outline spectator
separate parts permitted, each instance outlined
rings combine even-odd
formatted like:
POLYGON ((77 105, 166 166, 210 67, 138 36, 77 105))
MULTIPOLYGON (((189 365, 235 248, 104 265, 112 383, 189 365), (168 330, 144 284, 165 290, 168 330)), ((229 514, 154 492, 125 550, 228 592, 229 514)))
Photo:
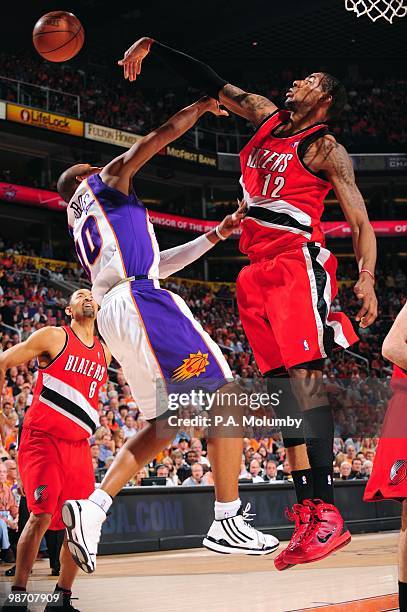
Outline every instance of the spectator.
POLYGON ((277 483, 282 480, 281 476, 281 472, 282 471, 278 472, 277 467, 277 463, 273 460, 268 460, 266 463, 265 473, 263 477, 263 480, 268 483, 277 483))
POLYGON ((108 433, 104 433, 102 437, 99 442, 99 460, 105 464, 107 457, 113 456, 113 445, 112 436, 110 432, 108 433))
POLYGON ((114 431, 115 432, 119 429, 119 425, 116 421, 115 417, 115 413, 113 409, 109 409, 106 413, 107 421, 107 426, 113 435, 114 431))
POLYGON ((373 466, 373 462, 369 460, 366 460, 363 465, 362 470, 363 478, 366 479, 366 480, 370 478, 372 471, 373 466))
POLYGON ((135 478, 131 481, 130 482, 131 485, 136 486, 141 486, 142 482, 141 484, 142 479, 147 478, 148 478, 148 471, 146 467, 142 467, 136 474, 135 478))
POLYGON ((193 463, 191 467, 191 476, 184 480, 182 484, 184 486, 204 486, 205 482, 203 478, 204 474, 203 468, 202 464, 198 463, 193 463))
POLYGON ((3 561, 10 562, 14 562, 15 559, 10 547, 10 535, 16 540, 16 534, 18 527, 18 508, 15 497, 7 483, 7 469, 4 463, 0 463, 0 532, 2 555, 3 561))
POLYGON ((186 456, 186 454, 189 448, 189 439, 185 437, 180 437, 178 440, 178 449, 183 453, 184 459, 186 456))
POLYGON ((210 467, 210 463, 207 457, 203 455, 203 449, 201 441, 198 439, 192 439, 190 445, 191 450, 192 450, 196 451, 197 455, 197 459, 199 463, 204 464, 210 467))
POLYGON ((256 459, 252 459, 250 463, 249 468, 250 475, 252 479, 253 484, 260 483, 264 483, 263 479, 261 476, 261 469, 260 462, 256 459))
POLYGON ((169 470, 167 466, 163 464, 161 464, 157 466, 156 471, 156 476, 160 478, 165 478, 166 480, 166 486, 174 486, 174 481, 170 478, 169 474, 169 470))
POLYGON ((353 459, 351 467, 352 467, 351 472, 351 479, 363 479, 362 466, 362 462, 360 459, 356 458, 354 459, 353 459))
POLYGON ((340 466, 340 479, 343 480, 350 480, 351 478, 352 464, 347 461, 343 461, 340 466))
POLYGON ((125 418, 125 424, 122 429, 123 429, 125 439, 127 439, 133 436, 137 433, 137 429, 135 425, 134 417, 130 414, 128 414, 125 418))
POLYGON ((92 444, 90 448, 92 460, 95 460, 97 469, 103 468, 105 464, 105 462, 100 459, 100 445, 95 443, 96 444, 92 444))
POLYGON ((177 475, 174 464, 171 458, 171 457, 168 456, 163 458, 162 462, 168 469, 168 477, 172 482, 172 486, 178 486, 179 484, 178 476, 177 475))

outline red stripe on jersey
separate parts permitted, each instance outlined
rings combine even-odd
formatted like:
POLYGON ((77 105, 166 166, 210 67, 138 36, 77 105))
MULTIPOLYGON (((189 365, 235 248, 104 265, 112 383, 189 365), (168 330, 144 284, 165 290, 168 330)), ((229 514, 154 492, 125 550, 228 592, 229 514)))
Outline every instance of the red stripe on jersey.
POLYGON ((39 368, 33 401, 24 418, 24 427, 47 432, 57 437, 72 440, 77 440, 88 438, 94 431, 99 424, 98 406, 99 390, 107 381, 107 366, 103 346, 98 338, 94 336, 94 344, 90 348, 81 341, 70 327, 64 327, 67 336, 65 345, 62 350, 51 362, 46 368, 39 368))
POLYGON ((251 258, 269 256, 298 247, 305 242, 312 241, 324 244, 324 237, 321 225, 321 218, 324 206, 324 200, 331 187, 330 183, 315 175, 304 166, 298 155, 298 149, 303 139, 326 127, 323 123, 311 126, 290 136, 285 137, 275 136, 274 132, 278 126, 287 121, 290 115, 288 111, 277 111, 261 125, 240 153, 240 158, 242 174, 241 181, 245 198, 250 208, 242 224, 242 233, 239 248, 251 258))

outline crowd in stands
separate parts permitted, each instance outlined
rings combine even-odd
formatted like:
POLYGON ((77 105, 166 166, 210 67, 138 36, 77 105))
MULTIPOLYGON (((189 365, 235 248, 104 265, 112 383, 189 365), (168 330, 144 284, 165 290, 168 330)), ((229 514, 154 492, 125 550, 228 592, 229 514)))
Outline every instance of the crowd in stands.
MULTIPOLYGON (((334 477, 345 480, 369 478, 380 428, 390 393, 389 384, 391 369, 381 355, 382 341, 398 312, 406 301, 406 276, 401 269, 395 274, 378 273, 377 290, 380 308, 377 322, 365 330, 359 329, 361 340, 351 353, 340 351, 325 363, 324 379, 335 415, 334 477)), ((47 325, 62 325, 67 322, 64 308, 67 302, 65 294, 50 283, 37 281, 35 266, 17 261, 19 253, 35 253, 22 243, 11 244, 0 238, 0 352, 30 337, 31 333, 47 325)), ((174 276, 164 284, 167 288, 180 294, 186 300, 194 315, 222 348, 236 379, 262 380, 239 319, 232 285, 223 285, 216 289, 209 285, 178 280, 174 276)), ((7 551, 7 536, 14 533, 19 496, 15 468, 18 428, 32 400, 38 365, 34 361, 9 369, 2 395, 2 409, 0 416, 0 477, 0 527, 1 546, 7 551)), ((127 438, 137 434, 145 425, 145 420, 118 365, 114 363, 116 370, 111 372, 110 379, 99 398, 100 427, 90 441, 96 479, 100 480, 127 438)), ((128 485, 139 486, 144 478, 158 477, 169 486, 199 486, 213 484, 213 479, 206 451, 204 432, 196 429, 178 432, 172 444, 164 449, 153 461, 134 476, 128 485)), ((290 467, 280 435, 277 431, 257 430, 249 432, 245 438, 240 477, 256 483, 277 483, 291 480, 290 467)), ((332 306, 334 310, 344 309, 352 318, 358 310, 358 303, 353 293, 352 268, 345 265, 339 270, 339 280, 346 280, 332 306)), ((60 278, 78 281, 78 275, 69 267, 53 272, 60 278)))
MULTIPOLYGON (((123 80, 119 70, 100 76, 93 70, 88 71, 65 65, 61 66, 28 56, 14 56, 0 53, 0 76, 50 88, 57 91, 47 94, 51 111, 74 116, 78 113, 77 99, 71 95, 60 95, 58 91, 80 96, 80 114, 82 119, 103 125, 143 134, 158 126, 179 108, 196 98, 196 93, 187 88, 162 91, 137 87, 123 80)), ((407 116, 406 109, 407 79, 388 75, 384 77, 365 75, 353 66, 344 80, 348 95, 348 101, 342 120, 332 128, 338 139, 349 147, 377 149, 384 145, 389 150, 399 150, 407 142, 407 116)), ((277 70, 264 82, 238 83, 249 90, 262 93, 282 106, 285 94, 295 78, 302 78, 313 69, 302 67, 277 70)), ((241 119, 232 115, 227 121, 207 114, 200 122, 201 127, 223 133, 249 135, 252 130, 251 126, 241 119)), ((24 103, 43 108, 46 100, 45 90, 25 86, 26 94, 24 103)), ((15 83, 0 79, 0 99, 17 102, 17 88, 15 83)), ((229 147, 223 139, 225 150, 229 147)))

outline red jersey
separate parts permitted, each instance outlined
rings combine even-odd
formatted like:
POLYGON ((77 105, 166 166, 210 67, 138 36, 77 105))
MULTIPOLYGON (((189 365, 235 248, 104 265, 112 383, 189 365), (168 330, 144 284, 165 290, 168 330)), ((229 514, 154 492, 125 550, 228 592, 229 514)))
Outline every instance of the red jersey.
POLYGON ((75 441, 90 437, 99 425, 99 415, 97 409, 98 404, 99 390, 105 383, 107 379, 107 367, 103 347, 99 339, 95 336, 93 346, 89 347, 81 341, 70 327, 64 327, 66 334, 66 340, 63 348, 47 367, 39 368, 39 372, 32 403, 25 416, 23 427, 47 432, 56 437, 75 441))
POLYGON ((275 129, 288 120, 290 112, 276 110, 258 129, 240 153, 242 175, 240 180, 245 200, 249 206, 248 212, 242 223, 242 233, 240 241, 240 250, 252 259, 273 255, 286 250, 291 250, 304 243, 312 241, 324 244, 324 238, 321 223, 325 197, 332 187, 330 183, 310 171, 302 162, 302 154, 312 142, 329 131, 325 124, 316 124, 289 136, 275 136, 275 129))

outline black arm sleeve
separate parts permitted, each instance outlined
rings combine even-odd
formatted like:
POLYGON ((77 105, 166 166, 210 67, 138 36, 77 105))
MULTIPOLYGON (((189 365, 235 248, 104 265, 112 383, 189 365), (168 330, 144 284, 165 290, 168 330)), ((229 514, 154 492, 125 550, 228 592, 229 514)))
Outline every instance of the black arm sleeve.
POLYGON ((184 78, 186 79, 191 86, 203 91, 213 98, 218 99, 219 91, 228 83, 218 75, 214 70, 204 63, 158 42, 154 41, 151 47, 151 52, 169 65, 184 78))

